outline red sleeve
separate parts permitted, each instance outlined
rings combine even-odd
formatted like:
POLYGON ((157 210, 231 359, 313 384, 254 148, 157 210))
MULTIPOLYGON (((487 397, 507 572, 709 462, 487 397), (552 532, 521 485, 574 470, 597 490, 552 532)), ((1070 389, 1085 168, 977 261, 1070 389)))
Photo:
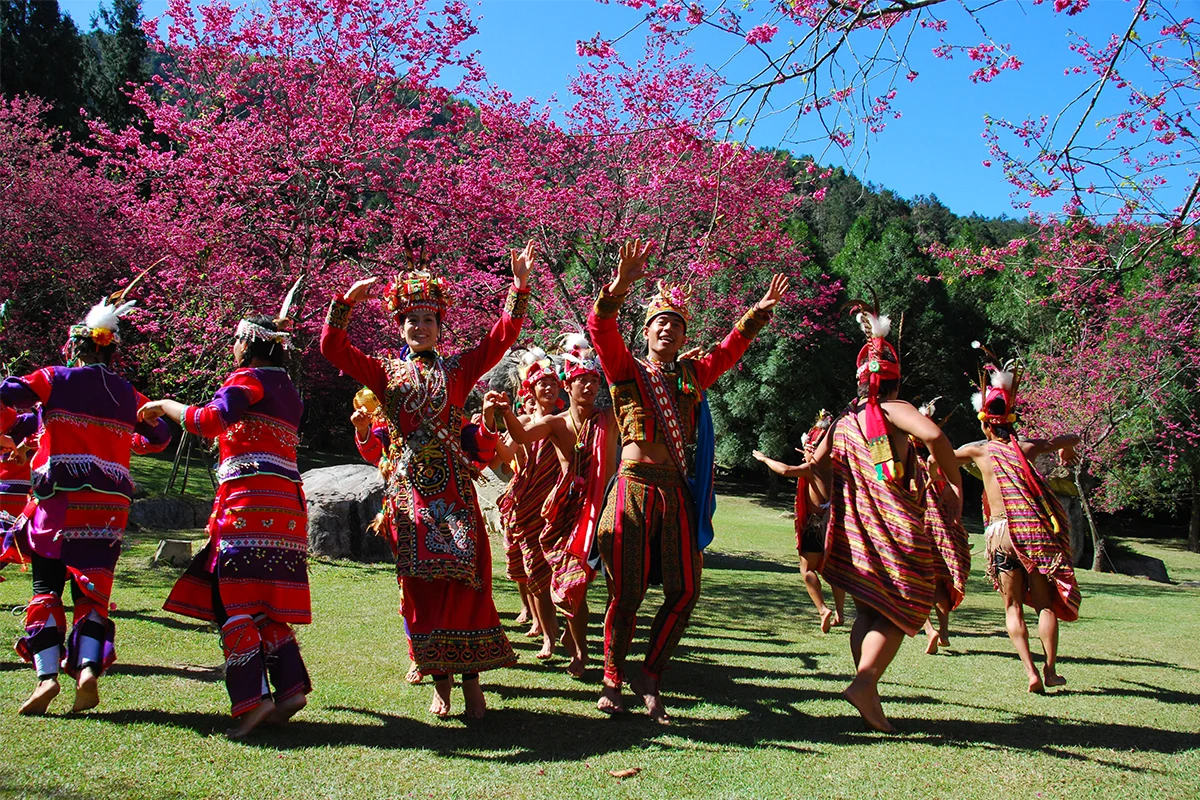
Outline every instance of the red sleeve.
POLYGON ((260 381, 248 370, 238 370, 231 374, 209 403, 203 406, 188 406, 182 416, 183 427, 189 432, 207 438, 216 438, 231 426, 237 423, 248 408, 262 399, 265 391, 260 381))
POLYGON ((516 341, 528 309, 529 289, 518 290, 514 287, 509 290, 505 306, 499 318, 479 345, 459 357, 459 365, 455 375, 456 395, 453 400, 461 402, 481 376, 497 364, 503 356, 516 341))
POLYGON ((387 383, 386 375, 380 360, 366 355, 349 341, 346 329, 349 323, 353 305, 336 298, 330 306, 320 339, 320 353, 333 365, 371 390, 379 397, 384 397, 387 383))
POLYGON ((587 319, 587 326, 589 338, 599 357, 604 373, 605 379, 611 384, 635 379, 634 360, 618 328, 616 318, 626 295, 614 296, 603 290, 587 319))
POLYGON ((733 329, 713 351, 692 361, 701 388, 707 389, 741 358, 755 336, 771 320, 771 313, 751 308, 738 322, 733 329))
POLYGON ((50 396, 54 374, 54 368, 45 367, 23 377, 9 377, 0 382, 0 405, 15 409, 31 409, 37 402, 46 403, 50 396))
POLYGON ((378 465, 383 453, 383 445, 381 440, 375 433, 374 429, 370 429, 365 440, 360 440, 357 433, 355 435, 355 444, 361 456, 369 463, 373 465, 378 465))

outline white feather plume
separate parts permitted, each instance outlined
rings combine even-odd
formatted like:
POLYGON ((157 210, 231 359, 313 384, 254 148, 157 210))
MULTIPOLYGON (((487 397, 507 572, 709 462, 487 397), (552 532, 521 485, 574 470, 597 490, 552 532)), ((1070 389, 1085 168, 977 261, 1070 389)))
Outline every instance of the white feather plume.
POLYGON ((570 332, 560 337, 560 342, 562 350, 567 353, 579 351, 580 352, 591 348, 587 336, 581 333, 570 332))
POLYGON ((1013 385, 1014 375, 1013 371, 994 371, 990 377, 990 383, 992 387, 1007 390, 1011 390, 1013 385))
POLYGON ((872 315, 870 318, 872 335, 878 338, 885 338, 890 335, 891 327, 890 317, 887 315, 880 315, 876 317, 872 315))
POLYGON ((974 349, 980 349, 981 347, 981 342, 978 340, 973 340, 971 343, 971 347, 974 349))
POLYGON ((807 447, 809 443, 810 438, 808 433, 803 433, 801 439, 802 447, 807 447))
POLYGON ((983 396, 981 392, 976 392, 972 394, 971 402, 973 407, 976 412, 982 411, 983 405, 983 396))
POLYGON ((132 300, 124 303, 115 310, 116 317, 122 318, 128 314, 137 304, 137 300, 132 300))
POLYGON ((527 366, 546 358, 547 354, 540 348, 535 346, 528 349, 521 357, 521 363, 527 366))
POLYGON ((117 309, 103 299, 91 308, 84 319, 84 324, 89 328, 94 330, 98 329, 115 333, 119 331, 120 318, 117 309))

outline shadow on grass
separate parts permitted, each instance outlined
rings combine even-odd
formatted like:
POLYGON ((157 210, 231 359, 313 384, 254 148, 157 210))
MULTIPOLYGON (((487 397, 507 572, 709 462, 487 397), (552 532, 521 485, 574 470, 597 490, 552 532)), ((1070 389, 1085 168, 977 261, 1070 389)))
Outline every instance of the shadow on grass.
POLYGON ((214 683, 224 681, 224 668, 220 666, 215 667, 189 664, 172 667, 155 665, 121 664, 117 663, 110 669, 109 674, 116 675, 126 675, 144 677, 173 677, 207 683, 214 683))
POLYGON ((212 623, 205 622, 172 615, 166 612, 155 613, 137 610, 118 609, 109 613, 115 620, 134 620, 159 625, 176 630, 193 632, 198 631, 204 631, 212 629, 212 623))

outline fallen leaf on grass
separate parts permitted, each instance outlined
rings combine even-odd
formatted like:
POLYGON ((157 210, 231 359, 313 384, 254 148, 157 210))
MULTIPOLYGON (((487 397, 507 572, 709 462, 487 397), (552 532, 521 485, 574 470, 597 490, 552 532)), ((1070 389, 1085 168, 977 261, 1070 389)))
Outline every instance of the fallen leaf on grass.
POLYGON ((641 768, 634 767, 620 770, 610 770, 609 773, 613 778, 623 779, 635 776, 641 771, 641 768))

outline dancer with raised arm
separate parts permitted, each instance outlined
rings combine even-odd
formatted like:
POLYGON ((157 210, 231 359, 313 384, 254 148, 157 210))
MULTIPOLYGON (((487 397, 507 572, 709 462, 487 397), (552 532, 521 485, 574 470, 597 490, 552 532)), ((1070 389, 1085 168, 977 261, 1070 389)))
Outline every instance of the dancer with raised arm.
POLYGON ((821 631, 826 634, 833 626, 842 626, 844 619, 845 590, 833 587, 834 610, 826 605, 818 572, 824 561, 825 541, 829 518, 829 474, 813 466, 812 459, 817 447, 826 436, 833 421, 832 415, 822 408, 812 428, 803 436, 802 445, 806 463, 799 465, 789 465, 770 458, 756 449, 752 455, 780 476, 797 478, 795 510, 795 529, 802 576, 808 593, 819 613, 821 631))
POLYGON ((405 347, 401 358, 370 357, 351 344, 346 331, 354 305, 368 298, 376 278, 357 282, 331 305, 321 339, 321 352, 332 363, 382 398, 390 439, 387 456, 394 465, 385 489, 385 512, 396 536, 396 567, 402 595, 401 606, 412 656, 421 672, 434 678, 433 714, 444 717, 451 712, 451 673, 461 673, 467 716, 481 719, 487 707, 478 672, 511 664, 516 658, 501 626, 493 600, 490 545, 472 481, 477 472, 459 441, 465 400, 478 379, 501 359, 518 335, 528 304, 528 278, 536 257, 533 241, 522 252, 512 251, 513 285, 496 324, 477 346, 458 356, 443 358, 437 351, 449 299, 445 281, 415 267, 429 265, 410 256, 410 273, 396 276, 383 294, 386 307, 401 326, 405 347))
MULTIPOLYGON (((551 569, 541 545, 540 536, 545 524, 542 514, 543 505, 564 471, 553 445, 542 438, 532 438, 525 444, 513 437, 517 460, 516 475, 497 501, 504 538, 515 546, 521 557, 519 567, 510 570, 510 578, 523 585, 534 620, 529 635, 542 635, 543 645, 536 657, 542 660, 551 658, 558 636, 558 625, 553 601, 550 596, 551 569)), ((537 424, 559 413, 562 384, 551 360, 542 350, 532 349, 524 355, 519 369, 520 393, 524 406, 520 419, 524 424, 537 424)))
POLYGON ((595 407, 602 380, 599 361, 584 336, 570 333, 565 339, 562 375, 570 400, 569 409, 528 425, 508 409, 504 415, 513 441, 525 444, 546 439, 552 443, 561 465, 560 477, 539 513, 544 520, 539 542, 551 570, 550 590, 553 601, 568 619, 563 641, 572 657, 566 671, 576 678, 582 678, 589 657, 586 635, 589 614, 586 595, 595 570, 587 563, 596 536, 605 490, 616 466, 617 451, 613 411, 595 407))
POLYGON ((1077 620, 1082 597, 1074 573, 1067 515, 1046 483, 1029 462, 1040 454, 1058 451, 1061 464, 1073 464, 1078 460, 1074 450, 1080 438, 1072 433, 1049 439, 1019 439, 1016 429, 1016 401, 1022 370, 1016 361, 1002 362, 978 342, 972 343, 988 357, 986 368, 991 380, 980 374, 980 390, 972 397, 986 442, 957 449, 960 464, 972 462, 979 468, 985 487, 987 573, 1004 599, 1007 630, 1028 676, 1028 691, 1038 693, 1067 682, 1057 671, 1059 622, 1077 620), (1038 613, 1038 633, 1046 657, 1041 675, 1032 660, 1023 605, 1028 604, 1038 613))
POLYGON ((645 360, 632 357, 615 319, 631 287, 643 276, 652 244, 638 240, 622 245, 616 277, 602 290, 588 319, 588 332, 610 386, 621 443, 621 463, 602 515, 598 535, 599 549, 610 585, 610 600, 605 619, 605 675, 598 709, 609 714, 625 711, 622 689, 638 611, 650 583, 662 583, 665 601, 651 624, 646 661, 629 685, 643 700, 652 719, 664 724, 670 721, 659 691, 660 678, 685 630, 699 595, 703 549, 711 540, 713 435, 704 391, 739 360, 756 334, 770 321, 773 310, 788 288, 787 277, 776 274, 765 296, 738 321, 732 331, 709 354, 693 359, 679 359, 691 317, 684 289, 660 283, 646 310, 642 332, 649 348, 645 360))
POLYGON ((850 643, 857 676, 843 693, 871 728, 888 733, 894 730, 883 711, 877 684, 907 635, 916 635, 930 614, 934 597, 933 544, 925 528, 924 490, 916 482, 911 436, 924 442, 935 460, 950 476, 942 504, 953 520, 961 513, 961 482, 951 465, 957 466, 952 446, 938 426, 908 403, 897 399, 901 372, 898 355, 887 339, 891 321, 874 307, 857 302, 858 319, 869 339, 857 357, 858 400, 842 415, 814 454, 814 462, 823 468, 832 463, 830 519, 823 574, 829 584, 852 595, 857 610, 850 643))
POLYGON ((114 625, 109 616, 115 566, 120 554, 133 488, 129 472, 130 454, 162 451, 171 442, 167 423, 139 423, 136 413, 148 400, 110 367, 120 342, 120 322, 134 304, 122 301, 135 282, 93 307, 82 322, 71 326, 64 350, 67 366, 45 367, 23 377, 9 377, 0 384, 0 407, 25 411, 40 403, 41 427, 39 445, 32 462, 32 503, 18 519, 19 527, 12 531, 13 546, 32 561, 33 597, 25 612, 26 635, 16 645, 17 652, 37 669, 38 685, 19 710, 22 715, 42 715, 60 690, 58 676, 65 646, 65 670, 78 680, 73 711, 87 710, 99 704, 99 679, 115 660, 114 625), (69 580, 73 605, 73 624, 68 638, 62 595, 69 580))
POLYGON ((159 400, 141 409, 141 418, 169 417, 191 434, 216 440, 219 448, 218 487, 207 529, 209 540, 177 582, 164 605, 166 611, 218 624, 225 661, 225 682, 237 726, 226 731, 231 739, 243 738, 265 720, 283 724, 304 707, 312 686, 292 625, 311 623, 307 554, 307 507, 296 459, 303 403, 285 368, 287 350, 291 349, 290 294, 278 319, 256 314, 239 321, 231 350, 236 367, 210 401, 202 405, 188 405, 172 400, 159 400))

